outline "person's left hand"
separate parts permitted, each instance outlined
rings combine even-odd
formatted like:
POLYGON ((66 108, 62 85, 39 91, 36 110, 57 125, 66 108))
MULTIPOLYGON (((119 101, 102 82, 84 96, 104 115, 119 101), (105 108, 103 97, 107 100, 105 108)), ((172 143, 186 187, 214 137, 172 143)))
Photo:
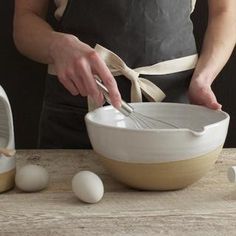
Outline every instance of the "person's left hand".
POLYGON ((222 106, 223 105, 219 104, 214 93, 211 88, 211 85, 208 84, 204 81, 202 82, 196 79, 192 79, 191 83, 190 84, 188 92, 188 96, 190 101, 190 103, 197 105, 202 105, 215 110, 220 110, 222 106))

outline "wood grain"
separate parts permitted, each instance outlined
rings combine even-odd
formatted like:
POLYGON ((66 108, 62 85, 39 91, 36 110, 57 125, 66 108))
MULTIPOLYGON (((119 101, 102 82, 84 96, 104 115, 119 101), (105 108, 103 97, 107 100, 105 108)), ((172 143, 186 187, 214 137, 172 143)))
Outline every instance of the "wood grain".
POLYGON ((17 168, 29 163, 43 165, 50 173, 50 184, 46 190, 36 193, 23 193, 16 189, 0 195, 0 235, 32 235, 36 236, 40 235, 103 235, 191 235, 236 235, 236 185, 228 182, 226 173, 229 166, 236 165, 236 149, 224 149, 214 167, 201 180, 189 187, 179 191, 159 192, 137 191, 129 188, 113 180, 98 161, 95 153, 87 150, 25 150, 17 151, 17 168), (98 174, 104 182, 105 192, 104 198, 97 204, 85 204, 76 199, 71 190, 71 180, 74 174, 81 170, 90 170, 98 174))

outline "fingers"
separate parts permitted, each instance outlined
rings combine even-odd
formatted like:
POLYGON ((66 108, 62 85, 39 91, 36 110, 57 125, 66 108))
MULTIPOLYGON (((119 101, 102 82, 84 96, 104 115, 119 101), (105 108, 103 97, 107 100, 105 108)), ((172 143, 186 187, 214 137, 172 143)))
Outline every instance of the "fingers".
POLYGON ((211 102, 213 103, 208 103, 207 106, 208 108, 216 110, 221 110, 222 106, 222 105, 217 102, 211 102))
POLYGON ((221 110, 222 106, 222 105, 218 103, 216 98, 215 98, 214 94, 209 94, 209 96, 207 100, 206 101, 206 106, 211 109, 217 110, 221 110))
POLYGON ((104 61, 99 58, 98 54, 95 51, 89 55, 93 72, 99 76, 108 90, 112 105, 117 108, 119 108, 121 105, 121 98, 117 85, 116 81, 107 67, 104 61))
POLYGON ((97 104, 97 105, 101 105, 103 102, 103 96, 101 96, 101 93, 95 81, 94 76, 92 73, 90 65, 84 58, 82 58, 76 62, 76 68, 77 68, 76 72, 78 77, 80 76, 83 84, 86 91, 87 95, 91 96, 93 99, 97 104))
POLYGON ((66 89, 74 96, 75 96, 79 95, 79 91, 75 85, 72 80, 68 79, 66 76, 58 75, 58 78, 59 80, 66 89))
POLYGON ((86 87, 84 84, 82 79, 81 76, 77 75, 74 75, 70 78, 72 78, 72 80, 80 94, 80 95, 84 97, 85 96, 87 96, 87 92, 86 87))
POLYGON ((80 94, 82 96, 91 96, 98 106, 100 106, 104 104, 104 97, 103 95, 97 86, 94 76, 91 70, 91 68, 89 62, 84 59, 86 58, 80 58, 77 60, 75 60, 73 67, 67 65, 66 69, 63 70, 58 72, 58 76, 59 80, 63 85, 72 95, 76 96, 80 94))
POLYGON ((220 103, 219 104, 215 95, 210 86, 197 86, 195 85, 190 87, 189 96, 191 103, 198 105, 202 105, 214 110, 221 110, 222 106, 220 103))
POLYGON ((222 107, 222 105, 217 102, 217 99, 211 88, 210 87, 205 90, 204 91, 202 95, 203 96, 204 104, 202 104, 208 107, 208 108, 216 110, 220 110, 222 107))

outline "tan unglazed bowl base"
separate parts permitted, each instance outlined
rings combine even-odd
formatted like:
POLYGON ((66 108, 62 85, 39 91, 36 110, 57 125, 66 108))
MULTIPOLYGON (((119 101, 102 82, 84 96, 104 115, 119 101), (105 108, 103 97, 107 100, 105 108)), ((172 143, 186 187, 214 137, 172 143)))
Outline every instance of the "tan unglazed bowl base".
POLYGON ((14 187, 15 183, 15 176, 16 170, 15 168, 7 172, 3 173, 0 174, 0 193, 9 190, 14 187))
POLYGON ((113 160, 107 158, 100 155, 99 154, 99 158, 102 162, 104 166, 111 174, 114 178, 123 183, 129 186, 137 189, 148 190, 174 190, 181 189, 195 182, 205 175, 208 171, 214 164, 218 157, 222 149, 222 145, 220 147, 213 151, 201 156, 196 157, 192 159, 165 163, 144 164, 138 163, 130 163, 113 160))

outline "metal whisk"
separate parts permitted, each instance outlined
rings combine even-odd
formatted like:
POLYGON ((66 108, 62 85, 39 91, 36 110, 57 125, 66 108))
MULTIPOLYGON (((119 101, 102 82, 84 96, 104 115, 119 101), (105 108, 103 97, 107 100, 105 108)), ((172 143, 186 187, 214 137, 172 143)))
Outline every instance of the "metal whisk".
MULTIPOLYGON (((122 106, 118 109, 121 113, 127 117, 129 117, 135 124, 137 128, 142 129, 153 129, 158 127, 158 123, 162 123, 172 128, 179 128, 179 127, 175 125, 165 121, 158 119, 150 117, 135 111, 134 108, 123 100, 122 99, 121 105, 122 106)), ((104 96, 106 101, 110 104, 111 104, 111 101, 109 96, 109 92, 105 86, 96 78, 95 79, 98 86, 101 90, 104 96)))

